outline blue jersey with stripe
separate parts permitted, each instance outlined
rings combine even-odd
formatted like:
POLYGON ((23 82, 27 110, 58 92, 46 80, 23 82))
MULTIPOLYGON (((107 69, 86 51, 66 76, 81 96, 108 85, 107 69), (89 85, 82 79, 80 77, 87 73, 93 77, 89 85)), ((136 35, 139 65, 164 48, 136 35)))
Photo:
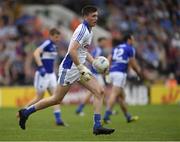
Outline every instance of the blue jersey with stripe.
POLYGON ((57 52, 56 45, 49 39, 47 40, 46 40, 37 48, 41 48, 43 51, 41 55, 41 60, 43 64, 44 68, 45 68, 47 73, 51 73, 54 72, 54 62, 56 58, 57 54, 57 52))
POLYGON ((128 67, 128 65, 129 59, 135 56, 135 49, 130 45, 126 43, 122 43, 124 44, 120 44, 112 49, 112 60, 110 70, 110 72, 116 72, 116 71, 120 72, 127 73, 128 67))
MULTIPOLYGON (((103 56, 103 52, 102 48, 97 46, 97 47, 92 50, 91 55, 95 58, 99 56, 103 56)), ((93 74, 98 74, 96 70, 92 67, 92 66, 91 64, 90 69, 93 74)))

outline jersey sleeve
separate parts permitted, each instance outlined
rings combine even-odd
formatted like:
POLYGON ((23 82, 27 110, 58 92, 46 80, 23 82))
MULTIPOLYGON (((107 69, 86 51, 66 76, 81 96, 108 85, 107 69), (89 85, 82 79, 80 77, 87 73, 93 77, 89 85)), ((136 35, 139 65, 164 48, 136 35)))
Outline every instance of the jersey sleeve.
POLYGON ((129 47, 129 56, 130 58, 135 57, 135 49, 133 47, 129 47))
POLYGON ((78 26, 78 27, 75 31, 73 35, 73 40, 77 41, 79 44, 82 44, 84 41, 86 34, 86 26, 82 24, 83 25, 78 26))
POLYGON ((47 40, 43 42, 38 48, 41 48, 43 50, 50 44, 50 40, 47 40))

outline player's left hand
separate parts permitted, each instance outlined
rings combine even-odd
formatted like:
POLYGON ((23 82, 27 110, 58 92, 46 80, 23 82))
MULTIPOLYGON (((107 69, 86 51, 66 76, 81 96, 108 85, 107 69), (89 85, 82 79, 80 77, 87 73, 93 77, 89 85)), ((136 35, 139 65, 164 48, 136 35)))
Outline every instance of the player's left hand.
POLYGON ((137 76, 136 79, 137 79, 137 83, 141 84, 145 81, 144 80, 143 76, 137 76))
POLYGON ((46 73, 46 69, 42 66, 39 66, 38 68, 39 74, 43 77, 44 77, 46 73))

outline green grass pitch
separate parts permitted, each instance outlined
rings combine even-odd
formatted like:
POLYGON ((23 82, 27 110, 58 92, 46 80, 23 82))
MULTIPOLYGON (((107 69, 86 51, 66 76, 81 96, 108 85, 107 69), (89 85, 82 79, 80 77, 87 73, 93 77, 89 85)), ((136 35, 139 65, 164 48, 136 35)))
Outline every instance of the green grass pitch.
POLYGON ((59 127, 54 124, 54 117, 52 113, 52 108, 46 109, 37 113, 33 114, 29 119, 27 123, 27 130, 21 130, 18 125, 18 122, 15 116, 17 109, 10 108, 6 108, 0 109, 0 141, 48 141, 111 141, 121 141, 125 140, 136 141, 144 141, 149 140, 154 141, 171 141, 180 140, 180 105, 161 105, 133 106, 129 107, 129 111, 133 114, 137 114, 140 118, 137 122, 127 124, 118 106, 114 108, 119 111, 119 114, 111 117, 113 123, 106 126, 111 127, 117 130, 111 135, 106 135, 96 136, 92 134, 93 118, 93 109, 91 105, 85 107, 85 117, 75 116, 75 110, 76 106, 72 105, 65 105, 62 107, 63 117, 64 121, 69 124, 69 127, 59 127))

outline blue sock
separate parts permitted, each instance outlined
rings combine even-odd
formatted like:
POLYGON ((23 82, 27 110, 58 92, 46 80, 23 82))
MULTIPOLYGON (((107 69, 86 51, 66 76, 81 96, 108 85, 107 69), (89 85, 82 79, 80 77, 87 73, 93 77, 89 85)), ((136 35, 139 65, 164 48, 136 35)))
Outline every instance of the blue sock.
POLYGON ((101 115, 99 114, 94 114, 94 128, 98 128, 101 127, 101 115))
POLYGON ((58 111, 54 111, 54 115, 55 117, 56 123, 61 123, 62 122, 61 117, 61 113, 58 109, 58 111))
POLYGON ((25 109, 23 113, 24 113, 24 115, 28 117, 28 116, 36 111, 35 107, 34 106, 34 105, 31 106, 25 109))
POLYGON ((126 119, 129 120, 131 119, 131 115, 127 112, 125 114, 126 119))
POLYGON ((85 105, 84 104, 80 104, 76 111, 76 113, 78 113, 82 112, 83 109, 85 105))
POLYGON ((104 117, 104 120, 109 120, 111 118, 109 118, 112 113, 112 111, 110 110, 106 110, 104 117))

